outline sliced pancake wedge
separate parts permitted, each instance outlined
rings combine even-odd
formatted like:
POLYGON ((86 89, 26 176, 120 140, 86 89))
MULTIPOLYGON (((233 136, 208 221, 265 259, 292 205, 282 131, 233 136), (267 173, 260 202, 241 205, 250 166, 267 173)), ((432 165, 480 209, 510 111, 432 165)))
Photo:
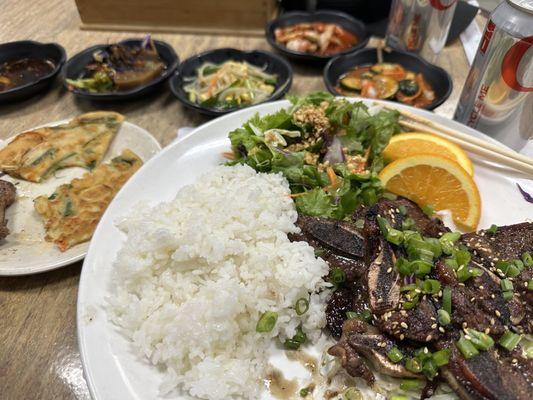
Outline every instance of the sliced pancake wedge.
POLYGON ((101 164, 92 171, 86 173, 80 178, 74 179, 68 184, 60 185, 49 197, 39 196, 34 201, 35 210, 44 218, 46 235, 45 240, 57 244, 60 250, 64 251, 77 244, 89 240, 106 208, 123 185, 142 165, 142 160, 134 153, 126 148, 121 155, 114 158, 108 163, 101 164))
POLYGON ((91 169, 97 166, 103 158, 112 140, 118 131, 125 117, 119 113, 113 112, 98 111, 84 114, 77 117, 65 124, 51 127, 45 127, 21 133, 4 148, 0 152, 0 170, 14 177, 34 182, 41 182, 59 169, 76 166, 91 169))

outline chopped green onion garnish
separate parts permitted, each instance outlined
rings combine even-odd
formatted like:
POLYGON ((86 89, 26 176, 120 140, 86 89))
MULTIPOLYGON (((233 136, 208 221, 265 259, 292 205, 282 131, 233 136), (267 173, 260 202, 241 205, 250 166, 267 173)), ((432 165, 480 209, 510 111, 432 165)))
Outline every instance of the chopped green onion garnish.
POLYGON ((425 261, 420 260, 416 260, 411 262, 411 271, 415 273, 417 277, 421 278, 427 275, 431 270, 433 266, 433 264, 425 261))
POLYGON ((430 249, 433 253, 434 254, 434 258, 439 258, 442 254, 442 247, 440 242, 439 239, 429 237, 424 239, 427 244, 428 244, 430 249))
POLYGON ((403 359, 403 354, 397 347, 393 347, 388 351, 387 355, 389 358, 393 363, 397 363, 403 359))
POLYGON ((360 392, 357 388, 353 387, 349 387, 343 394, 343 400, 362 400, 362 396, 360 392))
POLYGON ((495 234, 497 232, 498 228, 498 226, 494 224, 493 224, 486 230, 488 233, 495 234))
POLYGON ((299 395, 302 397, 306 397, 309 393, 309 389, 307 388, 303 388, 299 391, 299 395))
POLYGON ((524 263, 519 259, 515 259, 511 261, 521 272, 524 268, 524 263))
POLYGON ((404 238, 403 232, 396 229, 392 228, 386 219, 378 216, 377 218, 378 224, 383 235, 387 241, 393 244, 398 245, 402 243, 404 238))
POLYGON ((503 293, 502 291, 502 297, 505 299, 503 300, 509 301, 513 298, 514 294, 512 291, 504 291, 503 293))
POLYGON ((357 313, 353 311, 349 311, 345 313, 347 314, 346 315, 347 319, 354 319, 358 318, 358 313, 357 313))
POLYGON ((466 265, 471 261, 471 254, 466 250, 457 250, 454 255, 456 261, 459 266, 466 265))
POLYGON ((469 359, 479 354, 478 350, 477 349, 470 340, 466 339, 463 334, 461 334, 461 338, 456 342, 456 345, 459 350, 465 359, 469 359))
POLYGON ((274 327, 277 321, 278 315, 276 312, 270 311, 266 311, 260 318, 257 323, 256 328, 256 332, 262 333, 271 332, 274 327))
POLYGON ((412 267, 410 262, 401 256, 400 258, 398 258, 395 265, 397 270, 400 274, 404 276, 409 275, 412 273, 412 267))
POLYGON ((431 358, 431 353, 427 347, 424 347, 417 349, 414 353, 417 359, 422 362, 431 358))
POLYGON ((393 200, 391 201, 397 200, 397 195, 394 194, 389 192, 383 192, 382 197, 388 200, 393 200))
POLYGON ((449 362, 450 355, 451 353, 449 349, 442 349, 432 354, 432 356, 433 360, 438 367, 441 367, 448 364, 449 362))
POLYGON ((520 274, 521 270, 520 269, 517 265, 513 263, 514 264, 510 264, 508 268, 506 273, 507 277, 511 277, 512 278, 516 277, 520 274))
POLYGON ((439 240, 442 248, 442 250, 445 254, 449 255, 453 254, 454 244, 460 237, 461 236, 459 232, 446 232, 441 236, 439 240))
POLYGON ((369 322, 371 321, 372 317, 370 310, 366 309, 359 313, 352 311, 345 312, 348 319, 358 319, 362 321, 369 322))
POLYGON ((443 310, 445 310, 450 316, 452 312, 452 302, 451 289, 447 287, 443 289, 442 306, 443 310))
POLYGON ((293 339, 286 339, 284 343, 285 348, 291 350, 298 350, 301 344, 301 343, 293 339))
POLYGON ((483 272, 481 269, 472 267, 462 266, 458 268, 457 273, 457 277, 460 282, 464 282, 472 277, 474 277, 481 276, 483 272))
POLYGON ((412 372, 416 373, 420 373, 422 370, 422 366, 420 362, 420 361, 415 358, 409 358, 408 360, 407 358, 405 365, 406 369, 412 372))
POLYGON ((505 275, 510 265, 510 263, 506 261, 500 260, 496 262, 495 267, 496 269, 500 271, 505 275))
POLYGON ((439 281, 434 279, 427 279, 423 281, 422 288, 425 294, 437 294, 440 290, 441 286, 439 281))
POLYGON ((530 279, 528 282, 527 286, 528 290, 533 290, 533 279, 530 279))
POLYGON ((295 306, 295 311, 297 315, 302 315, 308 311, 309 307, 309 301, 305 298, 301 298, 297 300, 295 306))
POLYGON ((474 329, 468 328, 466 332, 470 338, 470 341, 477 349, 485 351, 493 347, 494 343, 493 339, 489 335, 474 329))
POLYGON ((416 228, 416 223, 414 219, 409 217, 406 217, 402 222, 402 230, 411 230, 416 228))
POLYGON ((426 377, 430 379, 431 380, 437 375, 438 371, 438 367, 431 357, 430 359, 424 361, 422 365, 422 371, 426 377))
POLYGON ((401 214, 402 215, 404 216, 407 215, 407 210, 406 206, 402 205, 401 205, 398 207, 401 214))
POLYGON ((403 286, 401 286, 400 290, 401 292, 412 291, 418 288, 417 284, 413 283, 412 284, 408 284, 403 286))
POLYGON ((521 339, 521 335, 516 334, 508 330, 502 336, 498 342, 500 345, 509 351, 513 350, 519 343, 521 339))
POLYGON ((402 379, 400 385, 400 389, 407 391, 413 390, 417 390, 421 389, 424 385, 424 381, 423 381, 419 379, 402 379))
POLYGON ((423 212, 424 212, 427 216, 432 217, 435 213, 434 207, 430 204, 427 204, 422 207, 423 212))
POLYGON ((513 288, 513 283, 508 279, 504 279, 502 280, 501 281, 501 289, 504 291, 511 291, 515 288, 513 288))
POLYGON ((355 222, 355 226, 359 229, 363 229, 365 224, 365 221, 362 219, 357 219, 355 222))
POLYGON ((448 258, 444 260, 446 265, 454 270, 456 270, 460 267, 459 266, 457 262, 454 258, 448 258))
POLYGON ((418 258, 423 261, 425 261, 429 263, 431 263, 433 262, 434 254, 431 250, 425 249, 423 248, 418 250, 418 258))
POLYGON ((529 252, 525 252, 522 256, 521 258, 525 266, 529 267, 533 267, 533 257, 529 252))
POLYGON ((446 310, 442 309, 440 309, 437 311, 438 315, 438 320, 440 325, 443 326, 450 324, 451 320, 451 318, 449 314, 446 310))
POLYGON ((296 331, 296 333, 292 339, 300 343, 305 343, 307 339, 307 337, 305 333, 300 326, 299 326, 296 331))
POLYGON ((346 275, 344 271, 342 269, 338 268, 335 268, 331 271, 330 276, 330 281, 335 284, 339 284, 345 281, 346 277, 346 275))
POLYGON ((413 309, 419 303, 419 299, 420 298, 416 297, 412 299, 414 300, 402 302, 402 305, 403 309, 408 310, 413 309))

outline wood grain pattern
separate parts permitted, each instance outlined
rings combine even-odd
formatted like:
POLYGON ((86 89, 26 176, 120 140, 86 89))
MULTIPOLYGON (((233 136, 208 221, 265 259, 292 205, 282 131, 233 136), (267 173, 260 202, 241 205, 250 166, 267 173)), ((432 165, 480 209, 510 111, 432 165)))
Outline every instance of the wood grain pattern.
MULTIPOLYGON (((76 300, 81 262, 59 270, 28 277, 0 278, 0 396, 1 400, 36 399, 90 399, 83 375, 76 340, 76 300)), ((97 104, 75 98, 57 82, 49 92, 20 103, 0 106, 0 139, 41 124, 67 118, 95 109, 115 110, 126 115, 128 120, 148 130, 165 146, 175 138, 177 128, 184 126, 197 126, 208 119, 187 110, 166 90, 142 100, 120 104, 97 104)), ((133 35, 125 32, 81 31, 79 17, 73 0, 31 0, 3 1, 0 16, 0 42, 29 39, 45 42, 55 41, 62 44, 70 56, 93 44, 115 42, 133 35)), ((179 34, 156 34, 157 38, 171 43, 182 59, 206 49, 229 46, 244 49, 270 49, 263 38, 219 36, 199 36, 179 34)), ((460 43, 455 43, 444 50, 439 62, 453 77, 454 89, 449 100, 437 109, 437 113, 451 117, 468 71, 466 60, 460 43)), ((294 65, 295 77, 291 93, 302 93, 324 89, 321 70, 303 65, 294 65)))

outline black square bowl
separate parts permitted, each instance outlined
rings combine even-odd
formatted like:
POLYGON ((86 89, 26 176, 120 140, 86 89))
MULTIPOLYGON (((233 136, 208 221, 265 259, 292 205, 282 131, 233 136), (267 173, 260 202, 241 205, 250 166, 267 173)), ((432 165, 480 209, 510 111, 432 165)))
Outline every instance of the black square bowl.
MULTIPOLYGON (((85 66, 93 61, 93 53, 99 50, 103 50, 109 47, 109 44, 102 44, 93 46, 84 50, 70 58, 64 66, 61 72, 61 76, 65 87, 71 92, 77 96, 95 101, 106 101, 131 100, 140 98, 160 88, 164 83, 175 71, 179 63, 179 59, 173 48, 168 43, 154 39, 154 44, 160 57, 165 63, 167 67, 161 75, 151 81, 144 84, 128 90, 103 92, 91 92, 87 90, 76 88, 70 88, 65 79, 77 79, 81 77, 85 70, 85 66)), ((117 43, 124 46, 140 46, 144 39, 128 39, 117 43)))

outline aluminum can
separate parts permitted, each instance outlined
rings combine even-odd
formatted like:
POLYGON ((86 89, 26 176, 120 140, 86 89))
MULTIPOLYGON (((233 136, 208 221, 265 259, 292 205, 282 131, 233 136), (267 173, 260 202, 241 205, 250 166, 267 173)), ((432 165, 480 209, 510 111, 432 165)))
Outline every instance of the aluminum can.
POLYGON ((392 48, 416 53, 420 55, 429 62, 434 63, 445 44, 458 0, 393 0, 389 17, 389 22, 386 35, 386 44, 392 48))
POLYGON ((533 137, 533 0, 505 0, 493 11, 489 18, 455 112, 454 119, 489 135, 518 151, 523 149, 533 137))

